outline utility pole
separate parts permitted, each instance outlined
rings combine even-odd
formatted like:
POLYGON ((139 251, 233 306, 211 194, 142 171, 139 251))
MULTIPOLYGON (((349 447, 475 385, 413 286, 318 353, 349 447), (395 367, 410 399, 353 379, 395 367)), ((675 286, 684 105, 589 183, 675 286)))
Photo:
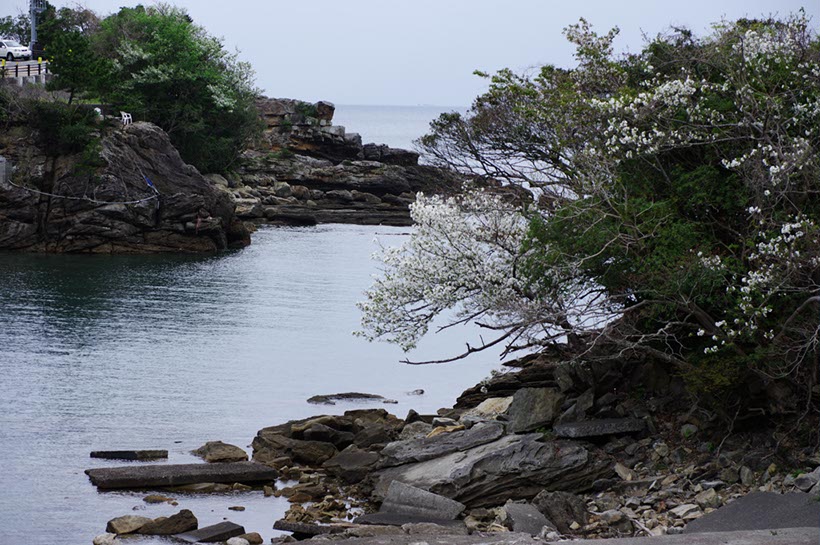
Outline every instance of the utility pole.
POLYGON ((37 15, 45 10, 46 0, 30 0, 30 25, 31 29, 30 48, 34 53, 35 48, 39 50, 39 46, 37 43, 37 15))

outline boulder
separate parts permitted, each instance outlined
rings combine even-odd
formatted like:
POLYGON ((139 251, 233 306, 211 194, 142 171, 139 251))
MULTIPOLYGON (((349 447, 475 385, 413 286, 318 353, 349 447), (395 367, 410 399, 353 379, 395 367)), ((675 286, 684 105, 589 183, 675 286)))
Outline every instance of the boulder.
POLYGON ((126 515, 109 520, 106 527, 106 532, 116 534, 127 534, 135 532, 147 524, 153 522, 151 518, 133 515, 126 515))
POLYGON ((107 533, 98 535, 93 538, 92 545, 115 545, 117 535, 110 533, 107 533))
POLYGON ((199 457, 210 463, 226 463, 248 461, 248 456, 244 449, 233 445, 224 443, 221 441, 209 441, 191 453, 199 457))
POLYGON ((343 449, 352 443, 354 439, 354 434, 346 431, 340 431, 320 423, 314 423, 302 432, 302 437, 308 441, 319 441, 333 444, 337 449, 343 449))
POLYGON ((323 463, 323 467, 327 469, 330 473, 341 478, 348 483, 355 483, 360 481, 365 478, 368 474, 376 465, 380 458, 379 454, 362 450, 352 445, 323 463))
POLYGON ((465 505, 461 503, 428 491, 402 483, 394 480, 390 484, 386 495, 378 512, 407 515, 420 518, 426 518, 430 520, 454 520, 464 511, 465 505))
POLYGON ((432 425, 421 420, 419 420, 407 424, 402 430, 399 436, 399 441, 406 441, 416 439, 420 439, 426 437, 433 429, 432 425))
POLYGON ((540 535, 545 526, 551 530, 555 529, 554 525, 535 507, 529 503, 507 502, 503 508, 506 514, 506 518, 505 522, 508 528, 514 532, 518 532, 536 536, 540 535))
POLYGON ((533 505, 551 521, 562 534, 570 534, 573 523, 583 526, 587 524, 589 516, 585 501, 581 497, 571 493, 558 491, 551 491, 543 490, 532 501, 533 505))
POLYGON ((169 517, 161 517, 143 525, 137 533, 145 535, 173 535, 195 530, 198 526, 198 520, 190 510, 184 509, 179 512, 169 517))
POLYGON ((523 388, 514 393, 511 403, 505 414, 509 423, 509 429, 514 433, 526 432, 549 426, 559 415, 560 408, 565 396, 557 388, 523 388))
MULTIPOLYGON (((245 530, 242 526, 229 521, 225 521, 220 523, 180 534, 174 536, 175 539, 191 543, 203 542, 204 543, 221 542, 237 536, 245 537, 252 534, 245 534, 245 530)), ((246 541, 250 542, 250 538, 246 541)))
POLYGON ((579 491, 588 489, 594 481, 611 474, 611 468, 605 462, 594 459, 582 445, 568 441, 541 442, 541 434, 506 435, 492 442, 463 451, 453 452, 440 457, 381 470, 375 473, 376 483, 374 494, 378 497, 384 497, 391 482, 398 481, 459 501, 471 507, 476 507, 497 505, 508 499, 529 499, 545 488, 556 490, 579 491))

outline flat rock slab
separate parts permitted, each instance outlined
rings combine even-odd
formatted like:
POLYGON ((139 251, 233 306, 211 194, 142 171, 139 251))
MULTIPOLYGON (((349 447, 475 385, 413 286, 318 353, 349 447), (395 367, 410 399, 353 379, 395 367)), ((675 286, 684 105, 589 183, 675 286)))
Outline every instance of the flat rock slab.
POLYGON ((216 524, 173 536, 180 540, 191 543, 203 542, 208 543, 226 541, 232 537, 236 537, 245 534, 244 527, 229 521, 216 524))
POLYGON ((633 433, 643 431, 645 427, 645 423, 642 419, 628 418, 623 418, 619 419, 604 419, 558 424, 553 427, 553 432, 557 437, 576 438, 582 438, 611 435, 616 434, 633 433))
POLYGON ((273 528, 277 530, 291 532, 295 535, 302 536, 313 536, 340 533, 344 532, 350 525, 325 525, 309 523, 287 521, 280 519, 274 523, 273 528))
POLYGON ((429 520, 454 520, 466 508, 464 504, 437 494, 397 481, 392 481, 389 486, 387 494, 379 510, 380 513, 392 513, 417 517, 429 520))
POLYGON ((462 451, 494 441, 501 437, 504 433, 504 426, 500 423, 484 423, 476 425, 469 429, 436 435, 437 436, 389 443, 380 454, 385 458, 382 466, 387 467, 400 465, 428 460, 440 457, 453 452, 462 451))
MULTIPOLYGON (((686 535, 703 532, 717 532, 793 528, 813 527, 817 529, 820 525, 820 503, 814 495, 797 492, 778 494, 770 492, 754 492, 729 503, 717 510, 689 523, 685 529, 686 535)), ((819 534, 815 529, 815 544, 819 534)))
MULTIPOLYGON (((691 534, 669 535, 653 537, 629 538, 589 539, 567 542, 539 542, 543 545, 707 545, 818 545, 818 532, 817 527, 812 528, 794 528, 774 530, 741 531, 733 532, 708 532, 691 534)), ((378 545, 375 543, 361 543, 357 545, 378 545)), ((453 545, 458 545, 458 541, 453 541, 453 545)))
POLYGON ((92 451, 89 456, 93 458, 110 459, 133 460, 143 460, 166 459, 168 458, 168 450, 113 450, 109 451, 92 451))
POLYGON ((145 488, 184 485, 202 483, 245 483, 274 481, 278 476, 278 472, 273 468, 254 462, 239 462, 235 463, 173 464, 157 465, 139 465, 109 468, 89 469, 85 471, 93 484, 102 489, 145 488))
POLYGON ((334 405, 338 401, 375 401, 384 400, 385 398, 380 395, 354 392, 346 392, 348 393, 343 393, 323 395, 315 395, 308 399, 307 402, 313 404, 321 404, 334 405))

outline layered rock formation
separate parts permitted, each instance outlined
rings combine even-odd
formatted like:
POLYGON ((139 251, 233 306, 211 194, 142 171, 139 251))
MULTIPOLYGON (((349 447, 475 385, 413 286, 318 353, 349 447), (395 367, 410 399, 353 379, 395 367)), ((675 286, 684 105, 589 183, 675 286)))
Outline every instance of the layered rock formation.
POLYGON ((9 180, 0 180, 0 249, 49 252, 126 253, 165 252, 209 252, 249 244, 248 231, 234 214, 235 206, 229 196, 215 187, 193 167, 183 162, 164 131, 152 124, 136 123, 123 127, 106 126, 100 128, 100 153, 93 168, 84 167, 81 155, 48 157, 35 145, 34 135, 29 132, 11 131, 0 134, 0 148, 4 157, 18 167, 9 180))
POLYGON ((309 103, 287 99, 259 99, 257 105, 266 127, 262 138, 242 156, 235 175, 229 180, 214 178, 215 182, 229 189, 237 202, 237 213, 242 219, 254 222, 305 225, 320 223, 340 223, 410 225, 409 207, 417 192, 448 193, 458 189, 462 181, 458 176, 440 169, 418 164, 419 156, 415 152, 373 144, 363 144, 359 134, 346 132, 344 127, 331 125, 335 107, 328 102, 309 103))

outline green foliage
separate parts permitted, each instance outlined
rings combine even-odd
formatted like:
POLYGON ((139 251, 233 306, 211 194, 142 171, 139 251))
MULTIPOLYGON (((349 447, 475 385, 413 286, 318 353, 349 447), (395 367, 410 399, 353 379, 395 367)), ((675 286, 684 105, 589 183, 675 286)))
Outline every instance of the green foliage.
POLYGON ((642 353, 675 365, 693 391, 717 397, 739 385, 750 371, 769 376, 801 376, 812 385, 811 365, 817 363, 820 332, 816 326, 820 291, 820 125, 820 42, 803 15, 780 20, 744 20, 716 25, 714 34, 701 38, 682 28, 654 39, 640 53, 614 58, 611 45, 617 30, 599 37, 584 20, 565 31, 577 48, 578 66, 570 70, 549 66, 526 76, 504 69, 490 77, 490 90, 476 99, 468 114, 448 113, 431 123, 431 132, 417 143, 436 163, 465 172, 535 188, 539 204, 525 214, 530 225, 515 270, 528 280, 519 302, 508 302, 507 310, 540 297, 559 296, 562 313, 540 315, 545 329, 556 327, 615 348, 614 353, 642 353))
POLYGON ((56 75, 48 84, 49 89, 64 90, 69 91, 69 103, 73 102, 75 91, 80 90, 87 94, 98 95, 108 88, 110 74, 113 69, 109 60, 94 54, 89 37, 78 31, 70 31, 58 34, 54 39, 50 51, 50 70, 56 75))
POLYGON ((20 13, 16 17, 6 16, 0 18, 0 36, 14 39, 23 44, 28 44, 30 39, 30 21, 27 14, 20 13))
POLYGON ((300 102, 296 104, 295 109, 296 113, 301 115, 307 118, 314 118, 318 115, 318 111, 316 105, 310 103, 304 102, 300 102))
POLYGON ((247 64, 238 62, 235 56, 226 52, 220 42, 192 23, 186 11, 161 4, 154 7, 125 8, 104 20, 93 38, 95 54, 109 59, 111 70, 101 97, 118 109, 132 113, 134 119, 151 121, 166 130, 183 158, 204 172, 220 172, 228 168, 249 139, 260 131, 260 123, 254 104, 256 92, 252 85, 252 72, 247 64))
POLYGON ((92 110, 68 105, 58 102, 34 101, 31 105, 29 116, 29 125, 37 131, 37 144, 47 155, 52 157, 82 152, 89 148, 96 139, 94 135, 96 114, 92 110))

